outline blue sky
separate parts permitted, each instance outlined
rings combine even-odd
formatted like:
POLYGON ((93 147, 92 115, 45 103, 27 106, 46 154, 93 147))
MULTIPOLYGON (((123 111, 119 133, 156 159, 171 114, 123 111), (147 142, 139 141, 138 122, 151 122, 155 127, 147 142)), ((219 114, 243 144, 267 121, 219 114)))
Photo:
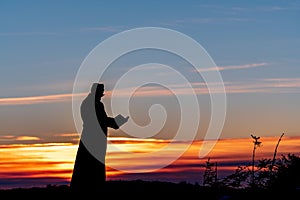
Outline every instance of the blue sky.
MULTIPOLYGON (((19 1, 0 1, 0 98, 7 98, 71 93, 74 80, 78 69, 84 59, 91 50, 102 41, 115 34, 128 29, 149 26, 163 27, 179 31, 193 38, 203 46, 218 65, 225 68, 221 72, 224 81, 233 86, 235 92, 228 95, 228 116, 223 133, 224 137, 247 137, 250 131, 256 132, 263 135, 279 135, 281 131, 291 132, 291 135, 299 135, 299 130, 296 119, 300 117, 299 103, 300 81, 300 25, 299 21, 300 15, 300 1, 278 0, 260 1, 125 1, 19 1), (243 91, 248 87, 254 87, 254 91, 243 91), (261 92, 262 87, 266 92, 261 92)), ((1 135, 19 134, 40 135, 74 131, 70 102, 22 105, 0 105, 1 135), (60 110, 60 116, 56 116, 60 110)))

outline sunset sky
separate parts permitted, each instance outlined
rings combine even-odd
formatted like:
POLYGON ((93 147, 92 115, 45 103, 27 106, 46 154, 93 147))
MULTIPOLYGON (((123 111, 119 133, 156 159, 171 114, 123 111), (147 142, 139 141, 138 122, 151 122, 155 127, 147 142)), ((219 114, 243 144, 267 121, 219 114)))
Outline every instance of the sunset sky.
MULTIPOLYGON (((72 94, 74 82, 79 69, 86 56, 101 42, 116 34, 129 29, 144 27, 161 27, 181 32, 201 44, 214 61, 217 67, 196 71, 180 58, 162 51, 150 50, 137 51, 120 58, 114 62, 101 79, 105 84, 106 91, 103 99, 108 115, 113 114, 109 105, 114 82, 133 66, 149 63, 159 63, 173 67, 185 75, 191 84, 199 102, 201 121, 194 141, 182 158, 164 169, 164 174, 159 171, 150 174, 144 173, 152 167, 148 157, 127 157, 120 152, 109 152, 108 165, 123 169, 119 171, 110 169, 107 176, 112 179, 132 179, 136 178, 174 180, 184 181, 186 177, 193 182, 195 176, 187 173, 189 165, 192 172, 204 159, 198 157, 199 150, 210 120, 210 97, 203 79, 196 74, 219 70, 225 87, 227 112, 224 126, 220 134, 220 141, 209 154, 225 162, 224 169, 238 163, 248 161, 252 146, 250 134, 262 136, 264 145, 261 149, 261 156, 271 156, 280 133, 285 133, 280 149, 282 153, 287 152, 300 153, 299 141, 300 133, 299 121, 300 117, 300 21, 300 1, 290 0, 239 1, 151 1, 147 2, 135 1, 23 1, 5 0, 0 2, 0 187, 21 186, 29 186, 34 183, 46 184, 57 180, 67 184, 72 169, 78 142, 78 131, 74 124, 72 109, 72 97, 83 99, 87 93, 72 94), (122 170, 137 172, 142 171, 140 175, 127 173, 122 170), (124 159, 132 161, 127 167, 124 163, 124 159), (232 162, 238 157, 240 161, 232 162)), ((180 110, 174 94, 162 87, 150 85, 137 90, 130 104, 130 122, 145 126, 151 121, 149 111, 152 105, 159 104, 165 108, 167 118, 162 129, 154 133, 141 132, 135 140, 122 130, 109 130, 110 141, 127 151, 144 153, 158 150, 173 138, 180 120, 180 110)), ((145 76, 156 73, 163 79, 170 75, 153 66, 148 67, 145 76)), ((181 95, 187 96, 192 95, 179 83, 175 88, 181 95)), ((174 143, 174 152, 182 150, 179 143, 174 143)), ((159 155, 162 162, 169 160, 163 155, 159 155)), ((118 93, 127 96, 126 88, 118 93)))

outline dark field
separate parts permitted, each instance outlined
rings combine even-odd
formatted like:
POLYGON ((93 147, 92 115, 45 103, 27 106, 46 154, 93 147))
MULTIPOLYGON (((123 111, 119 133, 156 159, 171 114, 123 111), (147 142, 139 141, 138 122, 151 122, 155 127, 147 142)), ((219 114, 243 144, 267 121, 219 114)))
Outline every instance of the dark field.
MULTIPOLYGON (((96 194, 80 194, 88 199, 93 198, 97 199, 106 198, 134 198, 145 199, 154 198, 158 199, 165 198, 177 198, 181 197, 185 199, 191 198, 200 199, 253 199, 257 200, 258 199, 299 199, 300 195, 300 189, 288 190, 276 190, 276 191, 257 189, 238 189, 220 188, 204 187, 197 184, 191 184, 183 182, 181 183, 176 183, 152 181, 147 181, 137 180, 135 181, 108 181, 105 190, 96 194)), ((3 190, 0 190, 0 196, 4 197, 15 198, 13 197, 46 199, 53 198, 76 198, 80 197, 71 193, 68 185, 48 185, 44 187, 24 188, 19 188, 3 190)))

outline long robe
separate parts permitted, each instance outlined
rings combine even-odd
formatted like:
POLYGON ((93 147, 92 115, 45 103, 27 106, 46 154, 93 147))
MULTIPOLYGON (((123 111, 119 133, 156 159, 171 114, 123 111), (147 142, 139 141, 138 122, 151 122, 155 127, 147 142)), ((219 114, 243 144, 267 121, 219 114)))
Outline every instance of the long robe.
POLYGON ((83 128, 77 152, 72 176, 70 185, 71 191, 78 192, 96 192, 100 191, 105 187, 106 175, 105 158, 107 146, 107 135, 108 127, 112 128, 117 129, 119 128, 114 119, 107 116, 103 103, 99 100, 95 100, 95 94, 91 93, 84 99, 81 105, 81 115, 83 122, 83 128))

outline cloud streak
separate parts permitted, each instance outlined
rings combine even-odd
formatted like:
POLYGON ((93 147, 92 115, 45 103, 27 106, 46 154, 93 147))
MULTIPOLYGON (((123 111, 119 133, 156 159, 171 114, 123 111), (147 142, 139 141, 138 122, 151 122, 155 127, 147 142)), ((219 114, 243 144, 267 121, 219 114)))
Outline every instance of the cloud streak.
POLYGON ((56 36, 60 34, 56 32, 0 32, 0 36, 56 36))
POLYGON ((42 140, 38 137, 34 136, 19 136, 7 135, 3 135, 5 136, 0 136, 0 142, 7 141, 37 141, 42 140))
MULTIPOLYGON (((195 94, 199 95, 203 95, 213 93, 224 93, 223 85, 227 94, 245 93, 300 93, 300 78, 280 78, 276 79, 264 79, 244 81, 228 82, 222 82, 210 83, 211 87, 209 91, 205 82, 195 82, 191 83, 195 94)), ((172 85, 173 91, 157 86, 151 86, 145 87, 139 90, 132 94, 130 94, 128 88, 121 89, 117 91, 114 91, 114 97, 132 96, 141 97, 161 96, 180 95, 191 95, 191 89, 186 86, 188 85, 175 84, 177 85, 172 85)), ((108 96, 110 96, 111 92, 107 92, 108 96)), ((244 66, 247 67, 255 67, 253 66, 244 66)))
POLYGON ((164 25, 175 26, 189 24, 204 24, 219 23, 223 23, 240 22, 245 22, 254 21, 254 20, 249 18, 233 17, 216 18, 212 18, 208 17, 206 18, 186 18, 178 19, 171 21, 167 22, 163 22, 160 24, 164 25))
POLYGON ((39 137, 31 136, 20 136, 15 139, 18 141, 38 141, 41 139, 39 137))
POLYGON ((23 105, 32 104, 49 103, 62 102, 71 101, 72 97, 79 97, 87 95, 85 94, 87 93, 75 94, 69 93, 71 94, 63 94, 51 95, 39 96, 23 97, 5 98, 0 98, 0 105, 23 105))
MULTIPOLYGON (((271 78, 265 79, 231 82, 210 83, 211 89, 209 92, 206 82, 192 82, 191 84, 193 88, 195 94, 199 95, 203 95, 213 93, 223 93, 223 86, 224 84, 226 94, 239 93, 300 93, 300 78, 271 78)), ((128 91, 135 91, 130 88, 125 88, 119 89, 114 91, 113 97, 126 97, 130 96, 141 97, 155 97, 160 96, 183 95, 191 95, 191 89, 186 86, 188 85, 178 84, 172 86, 173 90, 172 91, 162 87, 156 86, 149 86, 138 89, 132 94, 128 91)), ((79 99, 85 97, 88 93, 84 93, 76 94, 68 93, 66 94, 49 95, 41 96, 24 97, 6 98, 0 98, 0 106, 21 105, 26 105, 46 103, 69 102, 72 100, 72 96, 79 99)), ((227 70, 240 68, 239 69, 264 66, 266 65, 262 63, 260 64, 254 64, 241 66, 237 66, 223 67, 227 70)), ((112 91, 106 91, 105 93, 106 97, 111 98, 112 96, 112 91)))
POLYGON ((94 32, 92 31, 101 32, 119 32, 128 28, 124 27, 125 26, 100 26, 98 27, 90 27, 82 28, 81 31, 94 32))
POLYGON ((262 63, 255 63, 240 65, 221 66, 209 68, 198 69, 197 71, 200 72, 218 71, 231 70, 238 70, 251 68, 262 67, 268 66, 269 64, 265 62, 260 62, 262 63))

